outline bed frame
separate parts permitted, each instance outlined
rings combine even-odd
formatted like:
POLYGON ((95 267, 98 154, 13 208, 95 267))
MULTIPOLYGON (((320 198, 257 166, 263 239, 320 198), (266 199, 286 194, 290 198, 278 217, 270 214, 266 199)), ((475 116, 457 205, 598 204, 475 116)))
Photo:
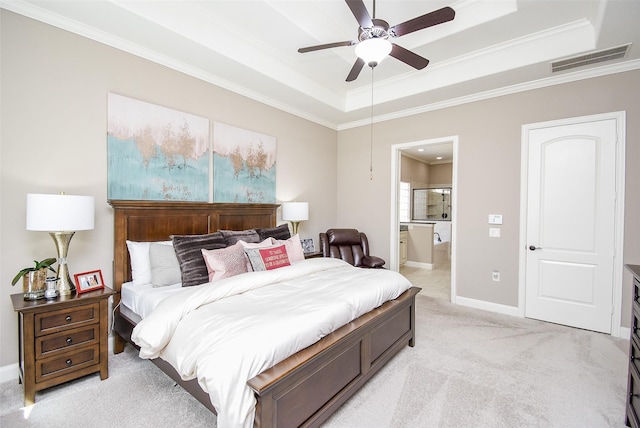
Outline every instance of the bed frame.
MULTIPOLYGON (((248 381, 248 385, 254 390, 257 401, 255 428, 318 427, 397 353, 407 345, 414 346, 415 334, 415 296, 421 289, 413 287, 399 297, 362 316, 248 381)), ((119 303, 121 284, 132 279, 126 240, 151 241, 168 240, 171 234, 202 234, 224 229, 240 230, 275 226, 277 204, 246 204, 134 201, 111 201, 114 212, 114 288, 119 293, 114 296, 114 308, 119 303)), ((127 341, 131 343, 131 332, 136 323, 134 314, 119 306, 114 312, 114 353, 122 352, 127 341)), ((201 389, 196 380, 186 381, 164 360, 157 358, 153 362, 210 410, 216 413, 206 393, 201 389)))

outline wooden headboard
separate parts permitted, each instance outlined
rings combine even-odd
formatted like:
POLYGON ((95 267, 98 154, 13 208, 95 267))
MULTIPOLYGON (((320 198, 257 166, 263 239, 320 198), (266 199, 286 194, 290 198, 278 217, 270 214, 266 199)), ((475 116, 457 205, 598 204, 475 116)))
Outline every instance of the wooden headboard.
POLYGON ((279 205, 273 204, 204 203, 192 202, 149 201, 109 200, 108 203, 114 208, 114 235, 113 286, 116 291, 120 291, 122 284, 131 280, 131 270, 126 240, 142 242, 170 240, 170 235, 205 234, 220 230, 240 230, 272 227, 276 226, 276 211, 279 205))

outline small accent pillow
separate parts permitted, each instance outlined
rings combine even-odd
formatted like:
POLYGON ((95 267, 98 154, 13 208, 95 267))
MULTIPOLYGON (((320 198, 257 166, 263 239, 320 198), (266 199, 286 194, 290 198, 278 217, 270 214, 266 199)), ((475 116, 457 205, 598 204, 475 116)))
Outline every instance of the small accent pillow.
POLYGON ((290 264, 285 245, 279 245, 265 248, 245 248, 244 251, 249 259, 252 267, 254 271, 260 271, 271 270, 291 265, 290 264))
POLYGON ((221 230, 220 232, 223 236, 226 243, 226 246, 230 246, 241 240, 248 243, 257 243, 261 241, 259 236, 255 229, 248 229, 243 231, 221 230))
POLYGON ((241 244, 237 243, 229 247, 215 250, 201 250, 208 272, 209 282, 214 282, 221 279, 248 272, 247 267, 246 257, 241 244))
POLYGON ((155 287, 161 287, 180 283, 181 279, 181 273, 180 268, 173 246, 156 243, 151 243, 149 247, 149 255, 151 270, 151 284, 155 287))
POLYGON ((292 237, 290 233, 288 224, 285 223, 275 227, 271 228, 257 228, 255 229, 259 236, 261 241, 269 237, 273 238, 277 240, 286 240, 292 237))
MULTIPOLYGON (((149 250, 151 242, 139 242, 126 240, 126 242, 130 258, 132 281, 134 285, 150 284, 152 282, 151 275, 151 267, 150 263, 149 250)), ((157 244, 172 245, 172 241, 158 241, 157 244)))
POLYGON ((180 266, 182 286, 185 287, 197 285, 209 282, 207 267, 202 255, 202 249, 211 250, 226 248, 226 244, 224 238, 220 232, 215 232, 210 234, 196 235, 176 235, 172 236, 173 243, 175 252, 180 266))
POLYGON ((273 245, 285 245, 288 255, 290 263, 294 263, 305 259, 304 252, 298 233, 292 237, 286 240, 273 240, 273 245))
MULTIPOLYGON (((243 249, 250 248, 263 248, 273 246, 273 242, 272 238, 269 237, 264 240, 258 243, 248 243, 241 240, 237 242, 241 244, 242 245, 243 249)), ((247 271, 251 271, 253 270, 252 266, 247 255, 247 257, 245 257, 247 265, 247 271)))

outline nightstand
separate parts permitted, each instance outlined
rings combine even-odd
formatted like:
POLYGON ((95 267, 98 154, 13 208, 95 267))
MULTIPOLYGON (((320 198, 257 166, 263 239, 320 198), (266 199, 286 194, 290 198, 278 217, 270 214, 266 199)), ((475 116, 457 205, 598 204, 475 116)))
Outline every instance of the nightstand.
POLYGON ((323 257, 323 253, 320 251, 316 252, 314 252, 304 253, 305 260, 306 259, 319 257, 323 257))
POLYGON ((66 296, 62 296, 54 300, 45 300, 25 301, 22 293, 10 295, 14 309, 18 313, 19 333, 19 358, 20 380, 24 386, 24 406, 35 404, 35 392, 99 371, 101 380, 108 378, 108 298, 116 292, 107 287, 103 289, 66 296))

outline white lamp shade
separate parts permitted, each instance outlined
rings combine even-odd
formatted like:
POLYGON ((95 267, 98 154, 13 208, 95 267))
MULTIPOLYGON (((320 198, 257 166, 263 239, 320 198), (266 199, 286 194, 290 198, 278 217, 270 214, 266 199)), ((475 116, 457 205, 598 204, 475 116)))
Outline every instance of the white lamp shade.
POLYGON ((309 219, 309 204, 306 202, 287 202, 282 204, 282 216, 283 220, 288 221, 304 221, 309 219))
POLYGON ((90 230, 94 228, 95 206, 94 196, 61 195, 45 194, 27 194, 26 225, 26 230, 56 232, 69 231, 90 230))
POLYGON ((387 39, 379 38, 370 38, 362 41, 356 45, 355 50, 356 55, 365 61, 366 65, 371 65, 373 62, 375 66, 382 61, 392 50, 392 45, 387 39))

